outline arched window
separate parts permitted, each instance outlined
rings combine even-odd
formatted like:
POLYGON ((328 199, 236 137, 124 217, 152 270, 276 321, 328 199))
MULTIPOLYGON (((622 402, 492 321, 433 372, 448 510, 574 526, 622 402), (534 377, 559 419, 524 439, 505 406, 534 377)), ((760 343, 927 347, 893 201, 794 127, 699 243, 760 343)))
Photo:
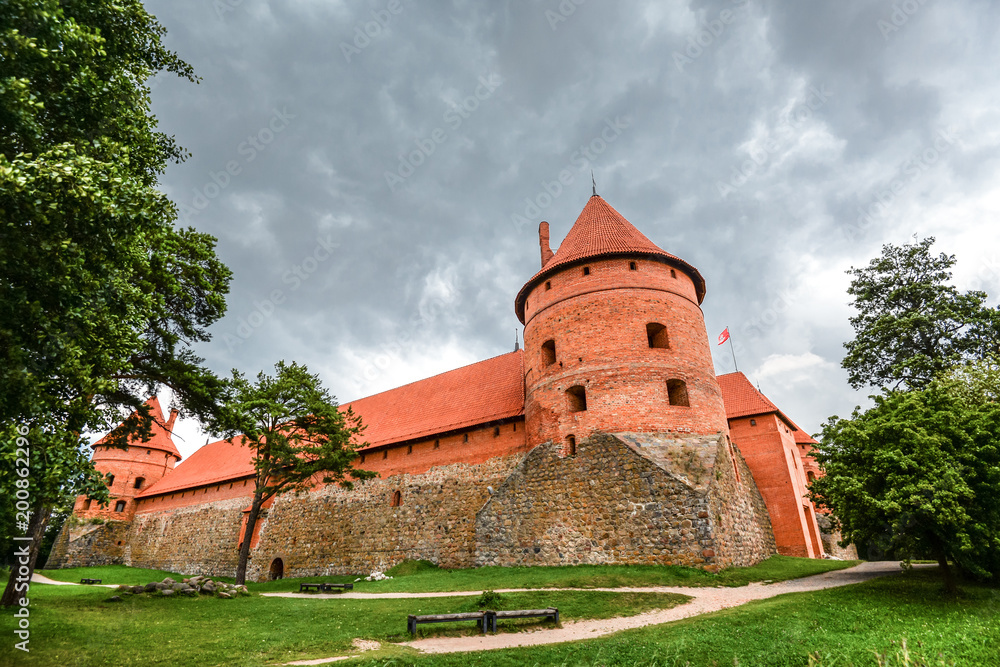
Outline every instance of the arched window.
POLYGON ((569 410, 573 412, 587 411, 586 391, 584 387, 579 385, 576 385, 566 390, 569 403, 569 410))
POLYGON ((553 365, 556 361, 556 353, 554 340, 548 340, 543 343, 541 347, 543 362, 546 366, 553 365))
POLYGON ((143 477, 137 477, 135 480, 134 485, 134 489, 140 489, 143 487, 145 480, 143 477))
POLYGON ((574 435, 569 435, 566 439, 567 446, 566 448, 568 455, 572 456, 576 456, 576 440, 574 435))
POLYGON ((392 492, 390 502, 391 507, 397 507, 401 505, 401 493, 398 489, 392 492))
POLYGON ((115 512, 119 512, 117 513, 123 512, 126 506, 126 501, 122 500, 120 500, 116 502, 115 508, 115 512))
POLYGON ((672 379, 667 381, 669 404, 673 406, 680 406, 689 407, 689 399, 686 384, 683 380, 677 379, 672 379))
POLYGON ((646 329, 648 344, 650 348, 659 348, 664 349, 669 348, 669 343, 668 334, 665 326, 656 322, 646 324, 646 329))

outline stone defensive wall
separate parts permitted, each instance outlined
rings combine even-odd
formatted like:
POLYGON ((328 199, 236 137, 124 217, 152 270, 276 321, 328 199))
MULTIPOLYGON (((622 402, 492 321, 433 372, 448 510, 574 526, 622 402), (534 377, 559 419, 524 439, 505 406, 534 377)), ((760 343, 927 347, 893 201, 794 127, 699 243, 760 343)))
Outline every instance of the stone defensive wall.
POLYGON ((477 566, 492 565, 511 566, 628 563, 632 564, 678 564, 711 570, 755 564, 776 552, 766 508, 743 459, 724 435, 683 438, 649 434, 598 434, 577 443, 575 453, 567 454, 562 446, 550 442, 533 449, 476 516, 477 566))

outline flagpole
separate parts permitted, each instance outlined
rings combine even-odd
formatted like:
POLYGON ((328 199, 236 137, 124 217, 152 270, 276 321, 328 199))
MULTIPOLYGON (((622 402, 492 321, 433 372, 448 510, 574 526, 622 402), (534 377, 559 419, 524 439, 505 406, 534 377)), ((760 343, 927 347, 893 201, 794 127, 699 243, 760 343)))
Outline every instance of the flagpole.
MULTIPOLYGON (((733 344, 732 335, 730 330, 729 335, 729 340, 731 348, 732 355, 734 360, 734 364, 736 372, 739 372, 738 365, 733 344)), ((728 324, 726 330, 729 331, 728 324)))

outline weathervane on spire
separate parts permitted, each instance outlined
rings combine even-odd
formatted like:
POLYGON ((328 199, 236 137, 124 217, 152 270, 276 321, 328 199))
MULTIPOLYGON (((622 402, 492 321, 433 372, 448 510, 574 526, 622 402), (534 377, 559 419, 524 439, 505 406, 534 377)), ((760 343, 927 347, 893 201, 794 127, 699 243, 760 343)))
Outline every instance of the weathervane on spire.
POLYGON ((596 187, 596 181, 595 179, 593 169, 592 172, 592 196, 597 196, 596 187))

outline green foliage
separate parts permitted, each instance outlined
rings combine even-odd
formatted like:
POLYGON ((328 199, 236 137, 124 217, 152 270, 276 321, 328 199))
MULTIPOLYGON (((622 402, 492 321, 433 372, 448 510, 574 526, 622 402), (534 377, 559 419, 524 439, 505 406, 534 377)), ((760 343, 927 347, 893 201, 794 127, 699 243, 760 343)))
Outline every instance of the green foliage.
POLYGON ((985 306, 987 295, 980 291, 960 292, 950 284, 955 257, 944 254, 933 256, 929 250, 935 238, 928 238, 912 244, 882 246, 882 255, 863 268, 853 268, 847 272, 854 277, 848 291, 858 312, 851 320, 856 338, 845 344, 848 352, 842 364, 849 372, 850 384, 857 389, 866 386, 901 388, 924 388, 937 375, 964 360, 979 359, 1000 353, 1000 309, 991 309, 985 306))
POLYGON ((845 540, 861 544, 874 544, 884 552, 903 558, 933 557, 944 563, 951 559, 963 569, 982 577, 1000 574, 1000 468, 1000 403, 969 404, 954 390, 955 380, 943 383, 935 382, 923 391, 891 392, 876 398, 876 406, 865 412, 856 410, 850 419, 831 418, 823 428, 821 443, 813 453, 826 474, 811 485, 814 500, 831 508, 840 522, 845 540))
POLYGON ((492 590, 486 590, 476 600, 476 606, 480 609, 488 609, 493 610, 502 609, 505 600, 503 595, 492 590))
MULTIPOLYGON (((352 480, 371 479, 376 473, 352 468, 352 461, 357 457, 356 450, 365 444, 358 441, 365 428, 352 410, 341 411, 335 399, 323 386, 318 376, 309 373, 307 367, 280 361, 275 366, 275 377, 260 372, 253 383, 235 369, 228 385, 227 398, 216 422, 218 429, 251 450, 256 473, 254 497, 245 528, 245 535, 252 535, 262 504, 271 497, 290 491, 305 491, 321 480, 324 484, 337 483, 345 488, 352 488, 352 480)), ((246 538, 242 544, 236 576, 237 583, 244 583, 251 539, 246 538)))

